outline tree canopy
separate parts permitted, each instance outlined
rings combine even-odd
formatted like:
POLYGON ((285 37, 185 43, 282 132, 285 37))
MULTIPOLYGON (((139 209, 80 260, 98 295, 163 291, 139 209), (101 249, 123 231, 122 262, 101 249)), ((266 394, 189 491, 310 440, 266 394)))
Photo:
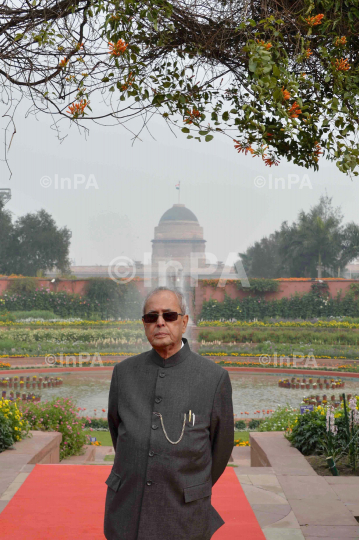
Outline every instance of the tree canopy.
POLYGON ((59 229, 53 218, 45 210, 41 210, 36 213, 30 213, 18 218, 13 224, 9 212, 5 211, 0 200, 0 273, 5 275, 18 274, 26 276, 36 276, 39 271, 45 272, 55 267, 64 273, 69 271, 70 263, 68 259, 71 233, 66 227, 59 229))
POLYGON ((326 276, 336 277, 344 270, 345 266, 359 255, 359 226, 352 222, 344 225, 340 208, 333 208, 332 199, 327 196, 322 196, 318 204, 312 207, 308 213, 301 211, 296 222, 290 225, 286 222, 282 223, 280 230, 276 231, 267 238, 263 238, 247 249, 246 253, 239 253, 244 267, 248 277, 264 277, 269 278, 292 277, 314 277, 318 275, 317 266, 322 265, 326 276))
POLYGON ((263 160, 267 166, 277 165, 282 157, 299 165, 317 170, 320 155, 335 162, 340 171, 350 175, 358 175, 359 147, 357 140, 359 80, 358 44, 359 40, 359 0, 131 0, 4 0, 0 7, 0 70, 1 100, 7 106, 8 140, 15 131, 14 115, 20 99, 30 99, 30 112, 51 114, 56 126, 63 117, 86 129, 90 121, 111 124, 118 122, 131 131, 130 119, 141 117, 141 127, 132 133, 135 140, 144 129, 149 129, 152 116, 161 116, 171 130, 177 128, 194 140, 210 142, 217 133, 233 140, 234 150, 263 160))

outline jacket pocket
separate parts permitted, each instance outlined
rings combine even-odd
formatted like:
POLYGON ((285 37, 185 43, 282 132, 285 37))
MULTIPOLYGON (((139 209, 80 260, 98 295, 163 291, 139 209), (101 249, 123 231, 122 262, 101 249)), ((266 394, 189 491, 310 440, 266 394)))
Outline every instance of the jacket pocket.
POLYGON ((121 482, 121 476, 113 471, 112 470, 109 476, 105 482, 113 491, 117 492, 121 482))
POLYGON ((211 480, 201 484, 188 487, 184 488, 184 498, 186 503, 206 497, 211 495, 212 491, 212 484, 211 480))

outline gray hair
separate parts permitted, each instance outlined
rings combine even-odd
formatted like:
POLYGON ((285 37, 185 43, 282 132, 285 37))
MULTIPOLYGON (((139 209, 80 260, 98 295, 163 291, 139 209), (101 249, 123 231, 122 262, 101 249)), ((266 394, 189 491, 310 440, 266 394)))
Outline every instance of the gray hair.
POLYGON ((178 301, 182 315, 187 313, 187 306, 185 298, 183 294, 178 290, 174 289, 164 286, 159 286, 154 289, 148 293, 143 302, 142 308, 142 312, 143 316, 145 314, 145 310, 146 304, 150 297, 151 297, 155 294, 161 291, 169 291, 175 294, 178 300, 178 301))

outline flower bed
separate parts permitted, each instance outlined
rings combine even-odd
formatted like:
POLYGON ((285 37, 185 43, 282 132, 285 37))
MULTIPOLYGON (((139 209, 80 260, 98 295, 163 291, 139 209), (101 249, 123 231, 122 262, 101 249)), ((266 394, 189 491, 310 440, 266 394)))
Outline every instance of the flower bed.
POLYGON ((359 396, 351 397, 348 403, 344 394, 339 406, 336 410, 331 403, 324 406, 320 405, 313 407, 313 411, 308 411, 289 422, 286 431, 286 437, 294 447, 301 451, 306 456, 324 456, 324 458, 332 457, 334 461, 334 467, 331 468, 331 472, 336 475, 335 465, 340 463, 345 468, 350 466, 352 474, 359 474, 359 396))

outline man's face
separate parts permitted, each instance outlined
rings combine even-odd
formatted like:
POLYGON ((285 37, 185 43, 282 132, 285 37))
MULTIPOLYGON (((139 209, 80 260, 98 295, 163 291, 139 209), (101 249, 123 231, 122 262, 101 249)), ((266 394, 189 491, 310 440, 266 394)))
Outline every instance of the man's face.
POLYGON ((172 345, 180 344, 182 336, 186 329, 188 321, 188 315, 178 316, 177 320, 172 322, 167 322, 163 319, 162 314, 167 311, 181 312, 177 297, 172 291, 160 291, 150 297, 145 308, 145 313, 158 313, 159 317, 155 323, 144 323, 143 321, 146 337, 154 349, 167 347, 172 345))

